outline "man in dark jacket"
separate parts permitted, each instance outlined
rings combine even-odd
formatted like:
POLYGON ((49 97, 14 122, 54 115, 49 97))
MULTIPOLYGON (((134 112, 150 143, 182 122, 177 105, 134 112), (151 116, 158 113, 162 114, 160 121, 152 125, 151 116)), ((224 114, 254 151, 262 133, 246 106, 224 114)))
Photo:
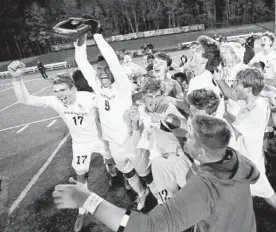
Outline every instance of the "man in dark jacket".
POLYGON ((126 210, 115 206, 104 200, 96 194, 85 189, 82 184, 77 182, 71 178, 70 182, 76 184, 64 185, 58 185, 53 193, 54 201, 58 208, 76 208, 82 206, 98 219, 114 231, 137 232, 177 232, 185 230, 193 226, 193 232, 256 232, 256 227, 255 218, 249 184, 255 183, 259 176, 259 173, 252 162, 242 156, 232 149, 227 148, 231 134, 228 123, 212 116, 198 115, 193 117, 188 126, 188 134, 187 145, 189 153, 193 159, 197 160, 199 164, 193 168, 186 185, 173 197, 155 208, 147 214, 126 210))
POLYGON ((46 73, 46 70, 43 64, 41 63, 43 62, 38 61, 37 66, 38 69, 44 79, 47 79, 48 77, 46 73))

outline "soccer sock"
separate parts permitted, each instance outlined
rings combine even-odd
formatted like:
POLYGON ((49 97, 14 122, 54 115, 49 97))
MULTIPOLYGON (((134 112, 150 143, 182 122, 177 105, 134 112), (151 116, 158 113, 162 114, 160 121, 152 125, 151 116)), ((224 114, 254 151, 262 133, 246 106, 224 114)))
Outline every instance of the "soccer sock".
POLYGON ((157 188, 156 189, 156 185, 154 181, 153 181, 149 184, 146 185, 150 188, 150 190, 155 198, 157 199, 158 204, 159 204, 163 203, 161 199, 157 188))
POLYGON ((117 176, 116 166, 112 164, 106 164, 106 168, 108 172, 112 177, 117 176))
MULTIPOLYGON (((87 213, 87 212, 84 208, 80 207, 79 210, 79 214, 83 214, 82 215, 87 213)), ((88 182, 84 183, 85 186, 88 190, 88 184, 87 183, 88 182)))
POLYGON ((130 182, 129 183, 135 192, 139 194, 138 195, 141 197, 144 194, 145 190, 144 186, 143 186, 139 176, 136 173, 133 177, 129 178, 126 179, 130 182))

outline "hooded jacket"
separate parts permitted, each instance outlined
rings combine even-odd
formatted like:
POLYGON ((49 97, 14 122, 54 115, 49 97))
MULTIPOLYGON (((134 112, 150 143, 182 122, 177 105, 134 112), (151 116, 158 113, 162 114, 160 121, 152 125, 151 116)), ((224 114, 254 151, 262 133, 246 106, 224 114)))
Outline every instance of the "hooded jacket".
POLYGON ((172 198, 157 207, 147 214, 132 212, 124 232, 180 232, 194 226, 193 231, 196 232, 255 232, 256 228, 255 215, 254 215, 252 199, 250 191, 250 185, 256 182, 260 174, 253 163, 229 147, 222 161, 211 163, 206 163, 197 167, 196 174, 192 173, 189 178, 187 184, 172 198))

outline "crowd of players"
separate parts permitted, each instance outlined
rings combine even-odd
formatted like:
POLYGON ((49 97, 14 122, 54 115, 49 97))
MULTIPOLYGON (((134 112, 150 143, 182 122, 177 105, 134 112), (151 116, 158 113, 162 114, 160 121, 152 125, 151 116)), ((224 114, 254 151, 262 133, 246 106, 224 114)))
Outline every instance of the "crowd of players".
POLYGON ((272 33, 266 32, 261 35, 261 51, 246 63, 244 61, 246 50, 245 46, 237 42, 217 41, 206 36, 201 36, 189 46, 190 57, 182 56, 179 65, 172 65, 172 58, 167 53, 150 51, 145 56, 145 67, 134 63, 130 54, 126 53, 122 65, 114 50, 99 33, 94 33, 93 37, 100 51, 95 69, 89 62, 86 51, 86 34, 79 37, 75 43, 75 59, 79 69, 71 76, 67 74, 57 74, 53 81, 54 96, 45 96, 41 97, 30 95, 23 81, 25 65, 19 61, 12 62, 7 68, 13 78, 14 90, 19 102, 30 105, 54 108, 68 127, 71 134, 73 155, 72 164, 78 180, 70 179, 70 184, 56 186, 53 196, 57 208, 79 208, 79 213, 73 230, 80 231, 82 227, 84 218, 88 213, 92 214, 114 231, 172 231, 179 232, 188 230, 196 232, 206 232, 237 231, 250 232, 257 231, 251 196, 263 197, 276 210, 276 195, 267 178, 265 164, 266 136, 273 136, 276 119, 274 112, 275 98, 276 53, 273 49, 274 37, 272 33), (126 189, 131 189, 137 193, 137 211, 131 211, 114 206, 89 190, 87 182, 91 156, 95 153, 100 153, 110 177, 109 185, 118 187, 119 173, 123 173, 126 189), (159 204, 147 214, 140 213, 146 206, 146 199, 151 193, 159 204))

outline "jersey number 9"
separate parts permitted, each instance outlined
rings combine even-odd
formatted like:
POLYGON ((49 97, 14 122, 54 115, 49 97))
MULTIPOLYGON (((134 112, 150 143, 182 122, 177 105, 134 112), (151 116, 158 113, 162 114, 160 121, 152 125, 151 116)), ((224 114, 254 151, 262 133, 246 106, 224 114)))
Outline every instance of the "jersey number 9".
POLYGON ((105 100, 105 110, 108 111, 110 110, 110 105, 108 100, 105 100))

